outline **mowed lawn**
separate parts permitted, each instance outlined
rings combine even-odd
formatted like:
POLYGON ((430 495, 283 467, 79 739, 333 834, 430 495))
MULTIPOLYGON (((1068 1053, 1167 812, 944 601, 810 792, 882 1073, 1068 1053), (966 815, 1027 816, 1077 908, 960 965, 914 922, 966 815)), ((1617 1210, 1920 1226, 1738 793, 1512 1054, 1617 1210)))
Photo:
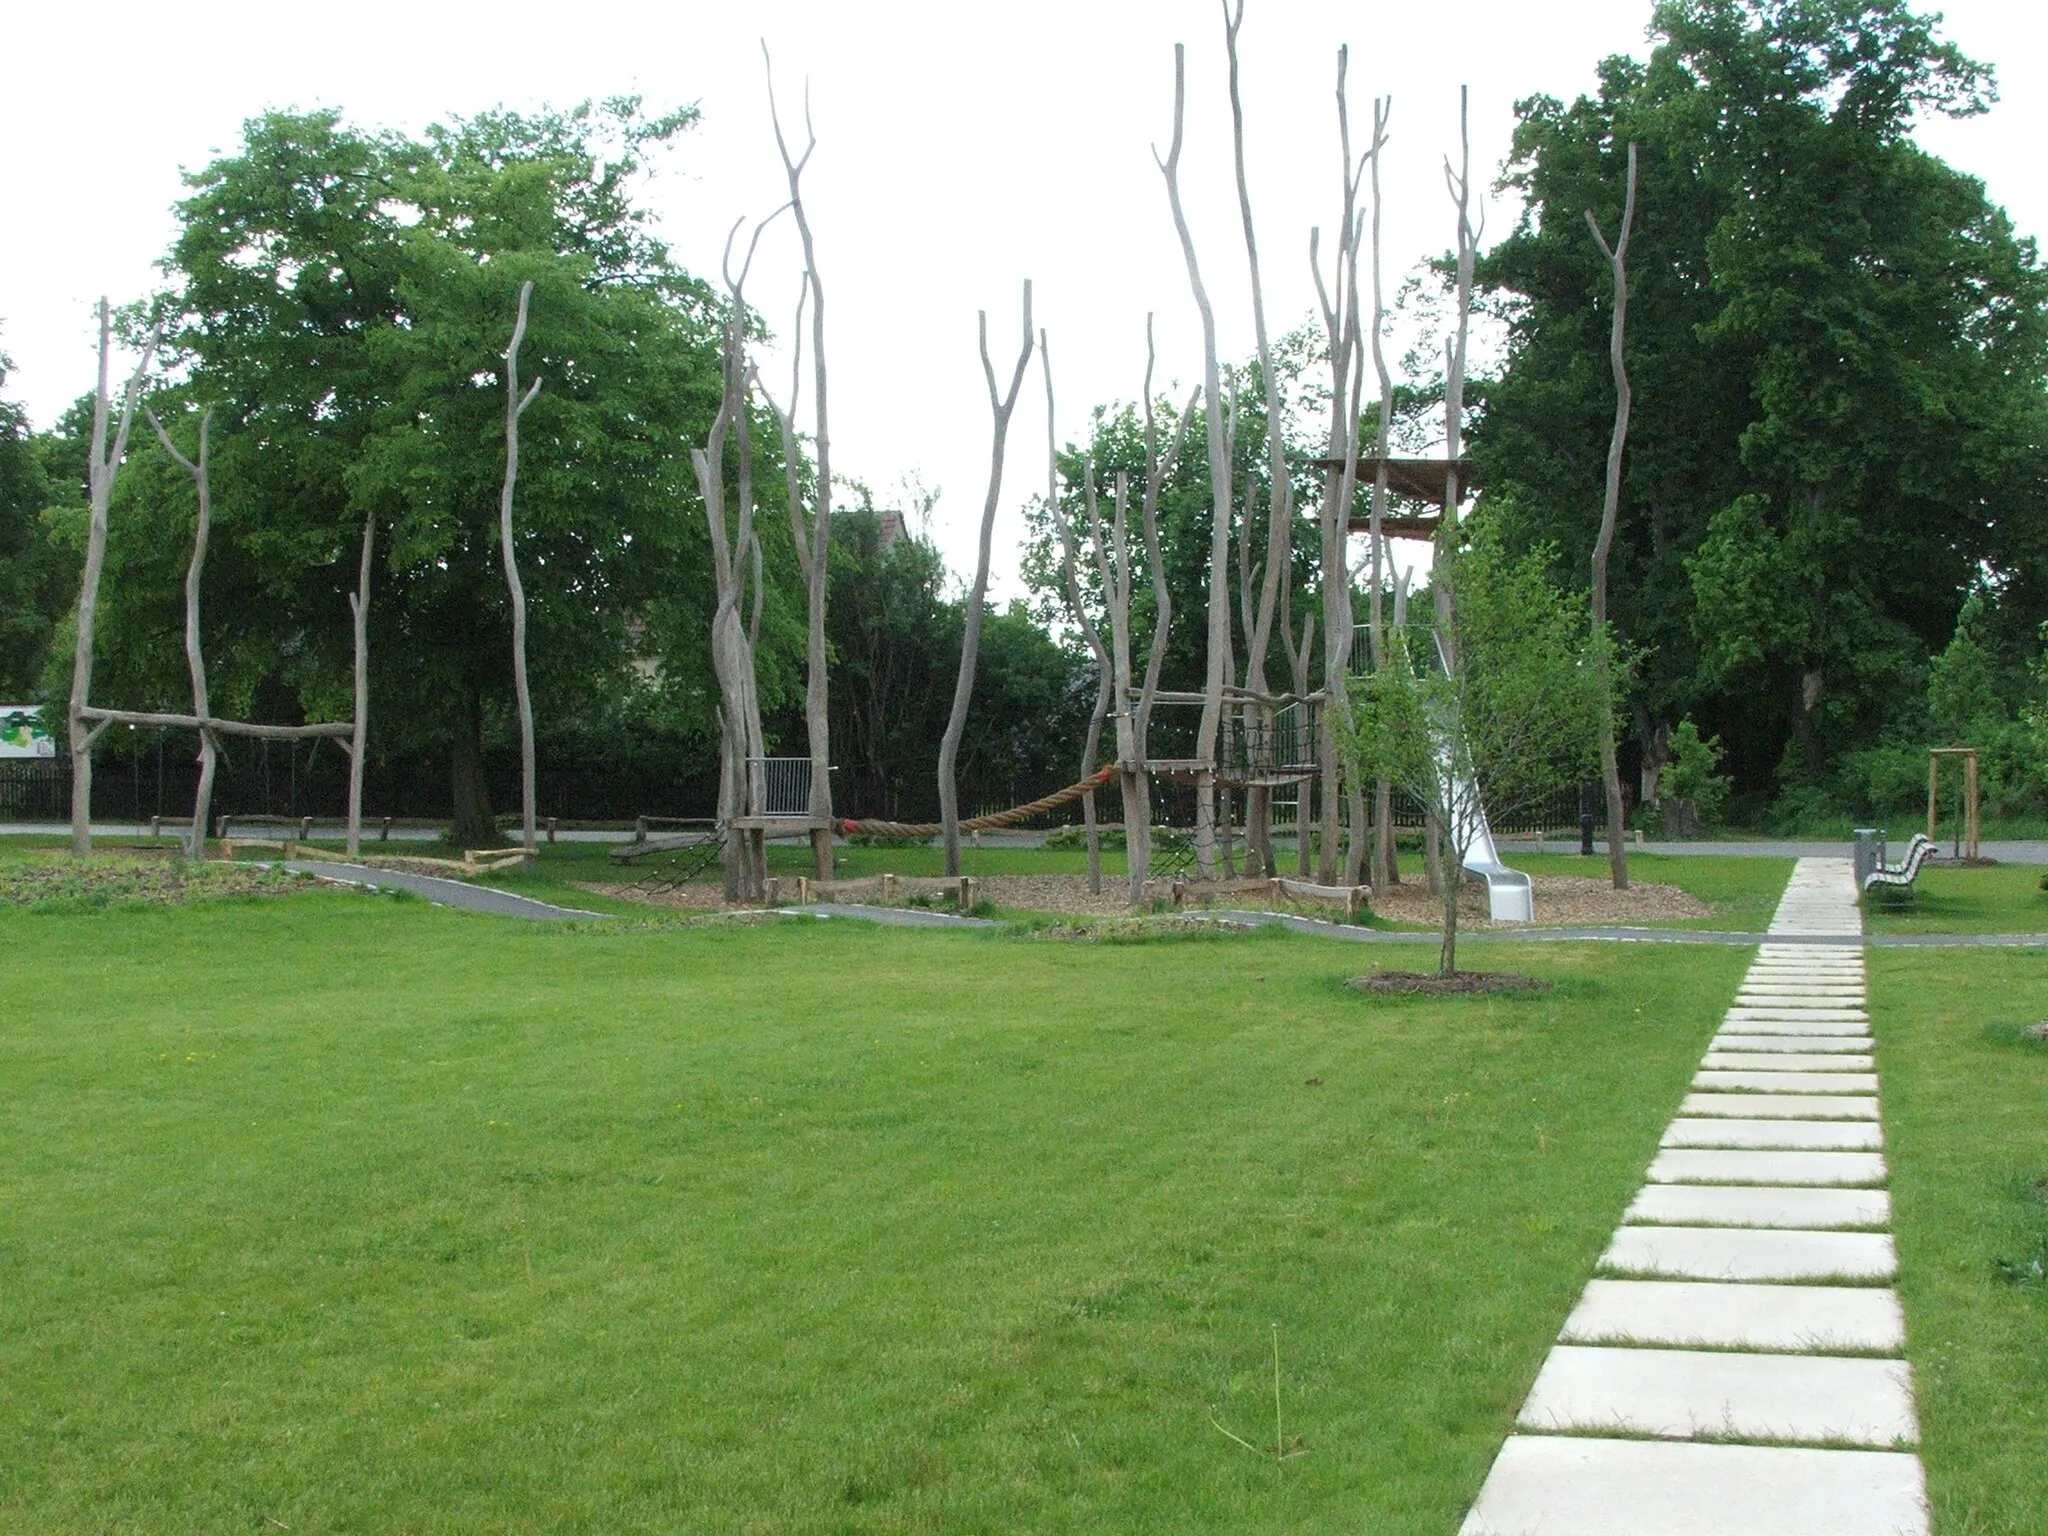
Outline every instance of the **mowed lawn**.
POLYGON ((2035 949, 1872 950, 1870 969, 1904 1306, 1924 1437, 1923 1451, 1938 1536, 2037 1536, 2048 1527, 2048 1043, 2031 1038, 2028 1029, 2048 1015, 2048 950, 2035 949))
POLYGON ((1468 962, 1552 978, 1549 995, 1445 1002, 1365 998, 1340 984, 1372 963, 1425 964, 1424 953, 1275 935, 1101 945, 791 919, 666 931, 564 932, 377 897, 328 892, 169 909, 0 914, 10 987, 0 1060, 0 1529, 28 1532, 1450 1532, 1474 1494, 1545 1352, 1633 1191, 1750 954, 1742 949, 1474 945, 1468 962), (1276 1324, 1289 1461, 1260 1460, 1218 1431, 1271 1442, 1276 1324))

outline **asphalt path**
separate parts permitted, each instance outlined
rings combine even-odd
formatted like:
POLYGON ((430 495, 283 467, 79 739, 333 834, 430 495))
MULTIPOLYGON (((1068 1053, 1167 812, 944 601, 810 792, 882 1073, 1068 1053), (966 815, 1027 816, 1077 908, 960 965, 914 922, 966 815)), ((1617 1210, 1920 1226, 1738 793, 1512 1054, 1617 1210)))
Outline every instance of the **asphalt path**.
POLYGON ((284 868, 330 881, 371 889, 397 889, 414 893, 438 905, 533 920, 568 920, 597 918, 609 915, 584 910, 561 907, 516 894, 456 880, 345 863, 314 860, 288 860, 284 868))

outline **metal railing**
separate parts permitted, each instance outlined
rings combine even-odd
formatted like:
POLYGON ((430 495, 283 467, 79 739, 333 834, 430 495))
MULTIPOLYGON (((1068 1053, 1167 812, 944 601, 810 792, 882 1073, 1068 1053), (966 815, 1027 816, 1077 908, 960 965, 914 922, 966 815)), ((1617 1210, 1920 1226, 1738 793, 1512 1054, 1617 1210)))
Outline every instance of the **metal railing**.
POLYGON ((806 818, 810 813, 812 766, 811 758, 749 758, 748 765, 751 803, 758 808, 758 814, 767 818, 806 818))

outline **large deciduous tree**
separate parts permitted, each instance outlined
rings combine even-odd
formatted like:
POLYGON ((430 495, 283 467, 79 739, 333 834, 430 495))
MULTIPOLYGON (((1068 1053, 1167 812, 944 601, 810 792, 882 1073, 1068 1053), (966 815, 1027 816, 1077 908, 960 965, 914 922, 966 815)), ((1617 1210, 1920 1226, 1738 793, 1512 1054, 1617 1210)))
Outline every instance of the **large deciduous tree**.
POLYGON ((1606 60, 1597 92, 1568 104, 1542 97, 1523 103, 1508 177, 1526 198, 1521 226, 1487 255, 1481 276, 1510 323, 1507 367, 1488 392, 1473 451, 1511 543, 1578 552, 1594 545, 1615 397, 1606 357, 1613 289, 1606 262, 1585 236, 1585 209, 1609 229, 1621 222, 1627 144, 1637 143, 1641 173, 1629 261, 1631 422, 1609 573, 1611 619, 1635 660, 1631 702, 1646 793, 1673 725, 1688 713, 1723 740, 1743 788, 1815 780, 1919 697, 1927 656, 1949 640, 1960 604, 1990 571, 2021 637, 2048 615, 2041 494, 2048 415, 2048 290, 2032 242, 2019 238, 1979 185, 1912 142, 1920 115, 1976 113, 1989 101, 1989 78, 1902 0, 1667 0, 1656 9, 1649 60, 1606 60))
POLYGON ((449 762, 457 842, 483 845, 497 836, 482 767, 486 715, 503 719, 511 688, 511 621, 498 510, 505 477, 504 328, 526 282, 534 288, 521 363, 550 384, 522 418, 516 555, 531 615, 533 691, 541 713, 628 686, 639 620, 671 697, 709 726, 708 594, 676 573, 709 564, 686 452, 719 408, 718 307, 705 287, 677 269, 632 197, 647 154, 691 123, 692 111, 649 119, 630 100, 537 115, 497 112, 431 129, 417 139, 353 129, 332 111, 253 120, 240 150, 194 173, 168 264, 178 284, 171 335, 194 395, 215 407, 216 530, 248 557, 221 577, 243 583, 241 612, 268 643, 239 644, 216 683, 245 694, 276 673, 308 712, 347 713, 356 555, 367 518, 386 528, 370 625, 380 751, 424 753, 449 762))

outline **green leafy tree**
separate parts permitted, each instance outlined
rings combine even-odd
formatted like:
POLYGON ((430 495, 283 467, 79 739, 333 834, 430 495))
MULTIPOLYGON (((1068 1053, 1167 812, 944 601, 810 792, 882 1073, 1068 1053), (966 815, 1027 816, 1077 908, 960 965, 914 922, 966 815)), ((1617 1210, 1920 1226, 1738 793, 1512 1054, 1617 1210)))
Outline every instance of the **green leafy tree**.
POLYGON ((1553 551, 1510 554, 1491 530, 1481 527, 1461 550, 1440 552, 1435 580, 1451 584, 1452 636, 1445 637, 1415 623, 1391 630, 1384 661, 1352 686, 1353 723, 1346 745, 1354 772, 1379 772, 1423 805, 1442 840, 1444 929, 1439 972, 1454 975, 1460 874, 1487 811, 1505 816, 1588 776, 1597 766, 1601 715, 1614 707, 1607 680, 1622 674, 1596 665, 1607 637, 1588 635, 1581 600, 1555 586, 1549 574, 1553 551), (1447 672, 1439 658, 1454 655, 1456 666, 1447 672))
MULTIPOLYGON (((65 551, 51 541, 42 517, 53 490, 23 409, 16 402, 0 398, 0 696, 10 703, 30 702, 38 693, 54 627, 70 603, 77 576, 65 551)), ((4 386, 9 361, 0 355, 0 386, 4 386)))
POLYGON ((1988 566, 2004 581, 2017 645, 2048 612, 2040 513, 2048 358, 2048 291, 2034 251, 1973 181, 1920 149, 1909 135, 1920 115, 1980 112, 1990 97, 1989 73, 1946 43, 1902 0, 1667 0, 1654 9, 1650 58, 1606 60, 1596 93, 1568 104, 1541 97, 1523 103, 1508 178, 1526 197, 1523 221, 1485 260, 1481 273, 1509 327, 1509 357, 1473 440, 1483 482, 1506 503, 1504 534, 1519 549, 1550 543, 1570 570, 1592 545, 1612 392, 1605 365, 1604 262, 1583 228, 1586 209, 1610 226, 1618 216, 1626 142, 1638 142, 1641 171, 1627 342, 1636 399, 1611 583, 1615 629, 1639 662, 1632 702, 1640 748, 1654 759, 1672 722, 1689 713, 1717 728, 1745 785, 1817 780, 1841 754, 1875 739, 1902 709, 1916 713, 1920 668, 1947 639, 1960 603, 1988 566))
MULTIPOLYGON (((179 384, 159 412, 185 400, 215 409, 216 552, 207 577, 208 649, 223 697, 309 716, 346 716, 350 666, 348 597, 364 521, 380 528, 371 610, 373 752, 433 756, 448 764, 457 842, 496 840, 482 761, 487 738, 506 728, 510 687, 509 613, 494 524, 504 463, 502 362, 522 282, 536 285, 521 369, 546 384, 523 420, 518 533, 528 597, 534 689, 541 717, 590 715, 589 700, 631 692, 634 660, 654 657, 667 706, 698 732, 710 730, 706 535, 686 456, 718 406, 717 308, 707 289, 675 266, 633 196, 648 154, 694 121, 692 110, 652 119, 627 100, 535 115, 498 112, 433 128, 417 139, 353 129, 335 112, 266 115, 247 124, 242 149, 194 174, 167 265, 178 285, 167 305, 179 384)), ((111 574, 110 688, 162 689, 179 632, 160 609, 176 597, 163 565, 182 539, 174 520, 151 512, 184 504, 161 468, 124 478, 111 574)), ((772 591, 764 649, 787 645, 789 549, 765 514, 772 591)), ((771 496, 780 477, 756 476, 771 496)))

